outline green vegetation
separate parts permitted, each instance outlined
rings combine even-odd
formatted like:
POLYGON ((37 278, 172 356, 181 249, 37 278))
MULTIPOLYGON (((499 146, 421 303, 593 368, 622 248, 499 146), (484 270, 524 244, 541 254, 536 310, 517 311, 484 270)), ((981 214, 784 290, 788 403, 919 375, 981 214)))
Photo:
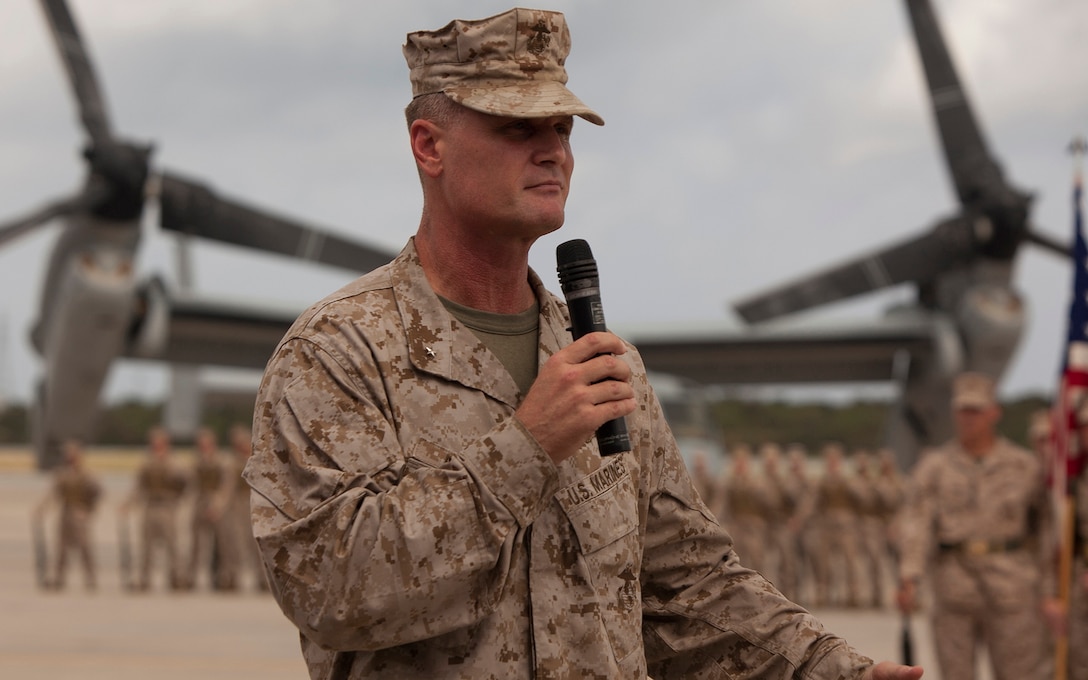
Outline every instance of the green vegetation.
POLYGON ((143 445, 146 441, 149 429, 161 422, 163 408, 161 404, 150 404, 134 400, 130 400, 112 406, 104 411, 99 422, 99 429, 96 441, 101 444, 131 446, 143 445))
MULTIPOLYGON (((875 448, 880 444, 889 407, 887 402, 869 401, 833 405, 813 403, 722 401, 711 405, 711 420, 720 430, 724 443, 728 446, 738 443, 758 444, 767 441, 783 443, 799 443, 814 451, 827 441, 838 441, 847 448, 875 448)), ((1022 445, 1027 446, 1027 432, 1030 414, 1037 410, 1048 406, 1048 400, 1040 396, 1032 395, 1005 402, 1004 415, 999 427, 1003 435, 1022 445)))
POLYGON ((763 442, 800 443, 812 451, 828 441, 838 441, 850 448, 864 446, 871 447, 879 442, 888 405, 880 402, 863 402, 841 405, 829 405, 814 403, 753 402, 725 401, 712 405, 712 420, 720 427, 727 448, 740 442, 755 446, 763 442))
POLYGON ((11 444, 28 443, 30 439, 29 420, 28 408, 24 405, 18 404, 10 404, 0 411, 0 444, 11 444))
MULTIPOLYGON (((163 407, 162 403, 153 403, 131 400, 109 406, 102 413, 94 443, 109 446, 139 446, 145 444, 149 428, 162 422, 163 407)), ((214 402, 205 406, 204 424, 216 432, 221 442, 226 442, 230 427, 238 423, 249 425, 252 421, 252 402, 238 400, 228 400, 224 402, 214 402)), ((0 445, 24 445, 30 443, 29 408, 21 404, 12 404, 0 412, 0 445)))

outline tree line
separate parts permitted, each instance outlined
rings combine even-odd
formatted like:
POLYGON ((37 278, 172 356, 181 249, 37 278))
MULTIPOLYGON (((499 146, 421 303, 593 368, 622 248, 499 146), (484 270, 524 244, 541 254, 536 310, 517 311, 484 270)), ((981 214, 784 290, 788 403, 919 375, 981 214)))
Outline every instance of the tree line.
MULTIPOLYGON (((162 402, 147 402, 132 400, 109 405, 102 411, 93 444, 108 446, 140 446, 146 443, 148 431, 154 426, 162 424, 164 408, 162 402)), ((14 445, 29 444, 31 440, 31 410, 26 404, 10 404, 5 410, 0 410, 0 445, 14 445)), ((239 422, 247 425, 252 422, 253 408, 250 404, 220 404, 210 408, 205 408, 202 423, 216 432, 221 441, 226 441, 231 427, 239 422)))
MULTIPOLYGON (((769 441, 785 444, 800 443, 813 452, 829 441, 839 442, 848 449, 878 447, 881 443, 890 404, 883 401, 865 401, 841 404, 742 401, 730 400, 711 404, 711 420, 719 428, 725 446, 743 442, 752 445, 769 441)), ((1031 413, 1049 407, 1049 401, 1041 395, 1030 395, 1003 402, 1003 416, 998 428, 1001 435, 1029 449, 1028 432, 1031 413)))
MULTIPOLYGON (((724 400, 709 404, 710 426, 727 446, 738 443, 758 444, 762 442, 799 443, 814 451, 827 441, 838 441, 848 448, 872 448, 879 445, 889 404, 881 401, 866 401, 838 404, 724 400)), ((94 443, 109 446, 138 446, 145 443, 148 429, 162 422, 163 403, 131 400, 109 405, 104 409, 94 443)), ((1031 413, 1048 405, 1047 399, 1037 394, 1004 402, 1004 416, 1000 425, 1001 434, 1022 445, 1027 445, 1027 431, 1031 413)), ((252 403, 232 403, 205 405, 204 424, 224 438, 233 424, 252 422, 252 403)), ((17 445, 30 443, 29 408, 23 404, 12 404, 0 411, 0 445, 17 445)))

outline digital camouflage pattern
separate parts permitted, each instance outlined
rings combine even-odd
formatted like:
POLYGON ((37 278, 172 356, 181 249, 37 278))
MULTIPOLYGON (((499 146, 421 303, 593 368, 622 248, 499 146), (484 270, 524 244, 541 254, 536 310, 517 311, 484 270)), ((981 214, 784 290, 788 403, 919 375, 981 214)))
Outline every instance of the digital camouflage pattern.
POLYGON ((851 481, 855 503, 858 540, 858 572, 864 582, 861 604, 879 608, 883 606, 885 583, 884 574, 886 566, 885 557, 887 549, 885 517, 883 513, 878 479, 870 452, 860 450, 853 453, 854 471, 851 481))
POLYGON ((77 552, 83 564, 85 581, 92 586, 96 583, 96 570, 91 537, 92 516, 102 495, 102 487, 97 478, 82 466, 65 465, 59 468, 54 476, 51 494, 61 502, 58 523, 56 557, 53 586, 63 587, 66 576, 68 555, 73 550, 77 552))
MULTIPOLYGON (((258 396, 253 456, 244 471, 251 488, 254 529, 278 604, 300 630, 303 652, 313 678, 639 678, 789 678, 860 678, 871 663, 782 596, 763 577, 739 564, 730 538, 699 500, 635 350, 628 351, 640 407, 627 419, 634 451, 602 459, 593 440, 557 467, 513 415, 520 398, 512 378, 472 332, 453 319, 430 288, 411 240, 399 257, 311 307, 292 327, 270 361, 258 396)), ((532 276, 540 307, 540 362, 571 342, 565 307, 532 276)))
POLYGON ((930 573, 934 597, 934 638, 943 677, 973 679, 978 634, 984 635, 999 679, 1043 677, 1045 637, 1041 609, 1042 598, 1054 592, 1049 513, 1043 472, 1036 456, 1004 439, 998 439, 989 454, 976 461, 955 440, 923 456, 913 471, 900 524, 900 578, 917 580, 930 573))
POLYGON ((195 490, 190 520, 189 559, 186 583, 190 587, 195 586, 200 578, 200 571, 209 572, 209 582, 218 588, 228 580, 233 570, 233 548, 231 539, 226 535, 226 524, 223 520, 223 515, 229 495, 228 477, 230 471, 225 461, 217 453, 210 455, 199 454, 193 468, 190 486, 195 490))
POLYGON ((77 468, 69 466, 60 467, 54 477, 53 489, 56 496, 61 502, 62 513, 72 513, 91 514, 95 509, 102 493, 102 488, 96 477, 83 467, 77 468))
POLYGON ((746 566, 766 575, 766 563, 769 517, 772 511, 768 484, 752 469, 751 452, 749 446, 735 446, 732 452, 733 462, 730 471, 723 481, 721 511, 714 512, 724 525, 732 527, 730 532, 734 542, 735 551, 746 566))
POLYGON ((152 564, 152 552, 160 545, 165 553, 168 584, 172 588, 180 587, 184 579, 180 562, 177 525, 177 512, 187 484, 186 474, 170 460, 149 458, 137 472, 134 500, 143 506, 141 529, 141 553, 138 578, 136 588, 141 590, 150 588, 152 564))
POLYGON ((225 548, 220 558, 223 578, 223 588, 228 589, 236 589, 241 587, 243 580, 250 579, 255 587, 262 590, 266 589, 264 572, 256 543, 253 537, 252 524, 250 518, 250 489, 243 477, 244 467, 248 457, 248 448, 245 454, 236 450, 228 457, 225 508, 221 521, 223 533, 227 538, 225 548))
POLYGON ((463 106, 492 115, 531 118, 559 115, 577 115, 597 125, 605 124, 601 116, 589 108, 565 86, 568 79, 565 62, 571 48, 571 37, 564 15, 558 12, 518 8, 482 20, 455 20, 439 30, 408 33, 403 52, 409 66, 413 97, 442 92, 463 106))
POLYGON ((811 549, 815 606, 860 606, 859 526, 857 507, 857 486, 843 467, 844 451, 840 444, 827 444, 823 449, 825 468, 823 474, 814 481, 800 511, 813 534, 811 549))

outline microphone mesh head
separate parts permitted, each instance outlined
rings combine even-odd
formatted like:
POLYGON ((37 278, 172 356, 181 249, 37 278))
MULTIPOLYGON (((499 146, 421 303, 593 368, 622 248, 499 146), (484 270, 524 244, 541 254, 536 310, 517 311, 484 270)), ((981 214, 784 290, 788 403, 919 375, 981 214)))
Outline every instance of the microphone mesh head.
POLYGON ((556 254, 558 266, 562 267, 567 264, 580 261, 593 259, 592 251, 587 241, 580 239, 574 239, 562 243, 557 246, 556 254))

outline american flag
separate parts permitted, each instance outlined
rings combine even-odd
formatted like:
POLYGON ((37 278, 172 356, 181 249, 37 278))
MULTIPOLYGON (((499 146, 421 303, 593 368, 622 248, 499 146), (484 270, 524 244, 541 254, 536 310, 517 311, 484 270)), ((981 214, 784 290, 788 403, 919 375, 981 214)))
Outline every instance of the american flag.
POLYGON ((1088 250, 1083 231, 1082 200, 1082 180, 1079 164, 1080 157, 1086 152, 1085 140, 1079 139, 1071 147, 1077 163, 1074 179, 1073 202, 1074 245, 1073 250, 1074 275, 1068 330, 1059 389, 1055 407, 1055 443, 1056 457, 1054 473, 1055 489, 1061 494, 1067 493, 1068 481, 1076 478, 1085 457, 1078 452, 1076 410, 1088 391, 1088 250))

